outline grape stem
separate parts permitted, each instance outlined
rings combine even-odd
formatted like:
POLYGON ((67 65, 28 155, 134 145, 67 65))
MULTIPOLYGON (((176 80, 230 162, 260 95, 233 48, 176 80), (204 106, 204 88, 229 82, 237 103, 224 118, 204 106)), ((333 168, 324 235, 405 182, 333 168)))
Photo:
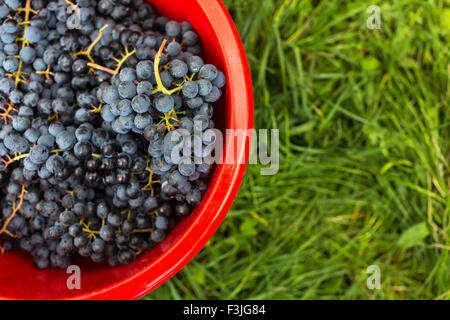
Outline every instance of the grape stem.
MULTIPOLYGON (((22 159, 26 158, 31 154, 29 153, 15 153, 13 159, 8 153, 5 157, 6 159, 1 158, 0 161, 4 163, 5 165, 3 169, 3 171, 5 171, 9 165, 22 159)), ((60 154, 58 153, 65 151, 61 149, 55 149, 50 151, 50 153, 51 153, 60 154)), ((101 155, 93 154, 92 155, 92 156, 99 157, 101 157, 101 155)))
POLYGON ((50 71, 50 65, 47 65, 47 69, 44 71, 39 71, 35 72, 38 74, 42 74, 45 75, 46 79, 49 80, 50 80, 50 75, 53 76, 55 76, 55 73, 50 71))
MULTIPOLYGON (((102 28, 99 29, 99 34, 89 46, 87 49, 88 50, 81 51, 74 53, 74 56, 77 57, 81 55, 87 56, 88 60, 89 58, 90 63, 95 64, 95 62, 91 55, 91 52, 95 46, 101 39, 103 37, 103 33, 105 29, 106 29, 109 27, 107 24, 102 27, 102 28)), ((91 66, 90 72, 93 71, 93 67, 91 66)), ((70 4, 70 5, 74 5, 69 1, 70 2, 65 1, 70 4)))
POLYGON ((132 51, 129 51, 127 46, 125 46, 125 53, 121 53, 122 58, 120 59, 114 58, 114 59, 117 63, 116 62, 116 67, 114 70, 97 64, 92 62, 87 64, 92 68, 94 68, 111 74, 114 75, 118 74, 122 66, 130 56, 132 56, 136 51, 136 47, 135 49, 134 47, 132 51))
POLYGON ((21 83, 28 84, 28 82, 26 79, 25 75, 29 75, 29 73, 23 72, 22 69, 23 62, 22 61, 20 58, 20 56, 16 56, 19 60, 19 65, 17 71, 11 73, 7 73, 6 76, 15 78, 14 79, 15 85, 15 89, 17 89, 20 82, 21 83))
POLYGON ((88 112, 92 114, 96 113, 100 113, 102 109, 102 105, 100 102, 99 106, 95 106, 94 104, 91 104, 91 107, 92 109, 88 111, 88 112))
POLYGON ((154 191, 153 184, 158 183, 160 183, 160 180, 153 180, 154 173, 152 169, 150 167, 150 157, 146 157, 146 166, 145 170, 149 172, 149 175, 148 182, 142 189, 142 191, 150 191, 152 198, 154 195, 154 191))
POLYGON ((68 0, 65 0, 65 1, 72 9, 74 11, 78 10, 78 4, 74 4, 74 3, 68 0))
POLYGON ((175 129, 175 128, 178 124, 179 120, 177 116, 179 114, 184 114, 187 112, 181 111, 175 111, 173 108, 172 110, 166 113, 163 114, 165 115, 160 117, 162 120, 157 124, 159 125, 162 123, 164 123, 168 132, 169 132, 175 129), (176 124, 172 124, 171 121, 174 121, 175 123, 176 124))
POLYGON ((31 7, 31 0, 27 0, 25 6, 26 7, 16 9, 17 12, 25 12, 25 18, 24 22, 27 23, 29 23, 30 13, 32 13, 35 15, 40 11, 38 10, 33 10, 31 7))
POLYGON ((122 211, 121 212, 122 215, 127 214, 127 220, 130 220, 132 212, 131 209, 126 209, 122 211))
POLYGON ((3 169, 3 171, 5 171, 9 165, 13 163, 29 156, 31 154, 27 153, 25 154, 19 153, 15 153, 13 158, 10 157, 8 153, 6 156, 6 160, 2 158, 0 161, 4 163, 5 165, 3 169))
POLYGON ((14 200, 12 208, 13 209, 12 213, 6 220, 3 225, 3 226, 0 230, 0 234, 5 233, 10 234, 8 235, 12 236, 10 232, 6 230, 9 224, 16 215, 17 213, 20 209, 23 203, 24 199, 24 194, 28 192, 27 191, 24 184, 22 184, 22 187, 21 192, 18 197, 20 200, 17 206, 16 205, 16 200, 17 198, 14 200))
POLYGON ((51 115, 47 118, 47 122, 48 120, 49 122, 55 119, 58 120, 59 115, 57 115, 59 114, 55 112, 55 113, 51 115))
POLYGON ((90 223, 86 224, 87 223, 83 222, 83 218, 80 222, 83 228, 82 231, 88 234, 89 239, 96 239, 96 235, 100 234, 99 233, 99 231, 91 230, 90 227, 90 223))
POLYGON ((171 95, 181 90, 183 86, 180 86, 174 89, 170 90, 166 89, 163 84, 161 78, 159 68, 160 61, 161 59, 162 53, 167 42, 166 38, 162 43, 160 48, 155 57, 154 65, 154 69, 155 77, 157 84, 157 88, 153 90, 152 94, 157 94, 155 93, 161 92, 168 95, 171 95))
POLYGON ((12 121, 14 117, 10 114, 12 110, 18 113, 19 111, 18 109, 14 108, 13 104, 11 102, 7 102, 7 103, 4 103, 3 106, 0 107, 0 110, 4 110, 2 111, 4 112, 0 113, 0 119, 1 117, 4 121, 4 124, 7 125, 8 123, 8 119, 12 121), (5 104, 7 105, 7 108, 5 108, 5 104))
MULTIPOLYGON (((25 32, 30 22, 30 13, 35 15, 40 11, 31 9, 31 0, 26 0, 25 7, 19 8, 14 11, 21 12, 25 12, 25 18, 20 24, 24 26, 23 35, 16 40, 22 42, 22 48, 29 45, 29 41, 25 38, 25 32)), ((16 72, 10 74, 6 74, 6 76, 13 77, 15 78, 15 88, 17 89, 19 84, 22 83, 28 84, 26 80, 25 75, 29 75, 28 73, 22 72, 22 67, 23 63, 19 55, 18 57, 19 61, 19 66, 16 72)))

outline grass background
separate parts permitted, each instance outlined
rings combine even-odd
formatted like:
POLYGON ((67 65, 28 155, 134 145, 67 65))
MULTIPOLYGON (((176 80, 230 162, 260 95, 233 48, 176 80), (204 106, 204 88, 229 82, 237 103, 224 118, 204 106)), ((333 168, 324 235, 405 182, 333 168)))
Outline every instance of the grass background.
POLYGON ((360 1, 246 0, 225 0, 225 4, 231 12, 245 45, 253 77, 255 102, 255 122, 257 128, 280 128, 281 160, 280 172, 274 176, 260 176, 260 166, 250 166, 234 206, 217 232, 202 251, 179 273, 144 299, 450 299, 450 243, 449 146, 450 120, 448 107, 450 87, 449 72, 450 2, 405 0, 372 2, 360 1), (370 30, 366 27, 367 7, 375 3, 381 7, 381 30, 370 30), (381 270, 382 290, 368 290, 366 268, 377 264, 381 270))

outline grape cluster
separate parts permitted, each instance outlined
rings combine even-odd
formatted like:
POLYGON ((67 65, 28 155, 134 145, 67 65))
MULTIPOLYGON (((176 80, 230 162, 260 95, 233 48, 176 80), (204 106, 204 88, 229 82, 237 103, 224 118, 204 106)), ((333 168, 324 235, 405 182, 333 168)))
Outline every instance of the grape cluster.
MULTIPOLYGON (((138 255, 162 242, 180 219, 189 216, 207 189, 207 178, 212 168, 212 164, 192 162, 190 156, 176 162, 172 153, 178 142, 174 137, 179 131, 184 130, 183 144, 199 138, 194 134, 214 129, 213 104, 220 99, 227 78, 214 65, 203 62, 199 37, 188 22, 179 23, 158 15, 153 8, 142 0, 0 0, 0 232, 0 253, 17 247, 31 253, 36 267, 42 269, 53 267, 66 268, 77 256, 88 257, 95 262, 107 261, 111 266, 133 263, 138 255)), ((201 140, 200 154, 212 142, 201 140)))

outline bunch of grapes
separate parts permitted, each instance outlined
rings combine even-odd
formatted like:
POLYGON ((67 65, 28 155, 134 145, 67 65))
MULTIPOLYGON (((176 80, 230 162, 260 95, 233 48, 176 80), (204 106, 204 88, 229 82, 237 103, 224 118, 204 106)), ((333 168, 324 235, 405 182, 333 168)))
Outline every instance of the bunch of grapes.
MULTIPOLYGON (((174 161, 173 151, 177 143, 173 136, 183 129, 183 144, 198 138, 197 133, 214 129, 214 103, 219 100, 226 82, 225 75, 214 66, 203 62, 199 37, 188 22, 179 23, 158 15, 153 8, 142 0, 0 0, 0 253, 17 247, 28 252, 33 256, 36 267, 43 269, 50 267, 66 268, 77 256, 88 257, 95 262, 107 261, 111 266, 132 263, 141 253, 151 249, 164 240, 180 219, 189 216, 207 189, 207 180, 212 164, 190 161, 174 161)), ((202 140, 200 150, 212 142, 202 140)))

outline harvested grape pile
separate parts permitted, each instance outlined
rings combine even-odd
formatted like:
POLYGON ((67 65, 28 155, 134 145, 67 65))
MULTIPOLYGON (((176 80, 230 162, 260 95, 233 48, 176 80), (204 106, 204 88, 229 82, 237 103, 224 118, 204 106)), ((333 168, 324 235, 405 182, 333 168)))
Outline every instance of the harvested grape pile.
MULTIPOLYGON (((224 74, 202 60, 199 37, 188 22, 179 23, 157 15, 153 8, 142 0, 80 0, 76 1, 16 0, 0 0, 0 186, 1 190, 0 239, 0 253, 17 247, 31 253, 37 268, 59 267, 66 268, 79 255, 97 262, 107 261, 112 266, 132 263, 138 255, 160 243, 181 218, 189 216, 195 206, 200 203, 212 164, 191 162, 191 156, 175 162, 172 155, 176 145, 192 146, 199 133, 214 129, 212 104, 220 98, 226 81, 224 74), (181 130, 189 133, 181 139, 173 140, 174 133, 181 130)), ((200 140, 200 146, 208 146, 212 141, 200 140)))

